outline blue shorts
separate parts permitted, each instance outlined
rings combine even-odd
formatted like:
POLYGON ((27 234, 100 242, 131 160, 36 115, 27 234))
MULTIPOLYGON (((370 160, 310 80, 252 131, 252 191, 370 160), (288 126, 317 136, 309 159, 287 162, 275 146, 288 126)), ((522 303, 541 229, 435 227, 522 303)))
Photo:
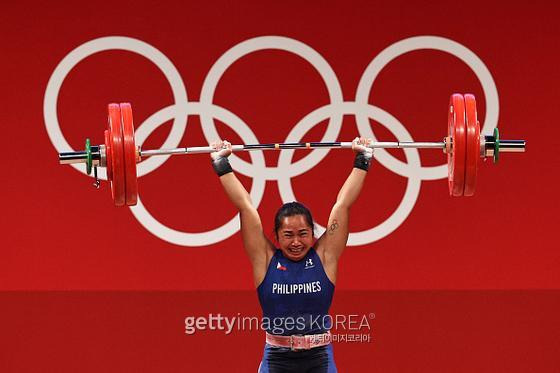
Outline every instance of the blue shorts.
POLYGON ((274 347, 268 344, 265 344, 263 359, 259 367, 258 373, 338 373, 334 361, 332 344, 324 346, 313 348, 309 350, 293 351, 285 347, 274 347))

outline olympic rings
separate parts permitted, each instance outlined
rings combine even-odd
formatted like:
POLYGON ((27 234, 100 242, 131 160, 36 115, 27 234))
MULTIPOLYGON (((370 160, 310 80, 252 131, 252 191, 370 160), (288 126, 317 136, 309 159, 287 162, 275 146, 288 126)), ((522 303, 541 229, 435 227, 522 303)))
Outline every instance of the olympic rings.
MULTIPOLYGON (((237 133, 245 143, 260 143, 251 129, 241 118, 230 111, 213 103, 214 92, 221 77, 233 63, 248 54, 258 51, 276 49, 296 54, 310 63, 317 71, 325 83, 329 96, 330 102, 312 111, 299 121, 290 132, 285 142, 298 142, 312 128, 324 120, 329 119, 328 127, 321 141, 335 142, 340 132, 343 115, 355 115, 360 136, 375 138, 368 119, 374 119, 392 132, 399 141, 413 141, 409 132, 396 118, 382 109, 368 103, 369 93, 378 74, 390 61, 405 53, 423 49, 431 49, 449 53, 459 58, 471 68, 481 83, 485 95, 487 110, 483 128, 486 132, 497 126, 499 108, 497 88, 491 74, 482 61, 466 47, 450 39, 432 36, 421 36, 404 39, 389 46, 373 59, 364 71, 357 88, 355 102, 344 102, 341 88, 333 69, 319 53, 304 43, 287 37, 273 36, 256 37, 242 42, 228 50, 215 62, 204 81, 199 102, 188 102, 185 86, 177 69, 165 55, 154 47, 138 39, 112 36, 94 39, 79 46, 62 59, 49 79, 45 93, 43 109, 46 128, 51 141, 58 152, 73 151, 61 132, 56 109, 59 91, 66 76, 80 61, 95 53, 110 50, 126 50, 142 55, 154 63, 164 74, 170 85, 175 102, 152 115, 136 128, 136 144, 141 145, 153 131, 168 120, 173 119, 173 127, 161 148, 177 147, 183 137, 189 115, 200 115, 204 136, 209 142, 220 137, 214 124, 214 119, 220 120, 237 133)), ((418 197, 422 181, 447 178, 447 166, 422 167, 417 149, 404 149, 406 163, 395 158, 383 149, 376 150, 376 160, 390 170, 409 180, 401 203, 389 218, 376 226, 361 232, 350 232, 348 246, 368 244, 387 236, 401 225, 411 212, 418 197)), ((266 167, 263 152, 250 152, 251 164, 232 154, 231 162, 236 171, 253 178, 250 194, 257 208, 263 197, 266 180, 277 180, 281 197, 284 202, 296 200, 290 179, 306 172, 315 166, 328 154, 329 150, 317 149, 292 164, 293 150, 281 150, 277 167, 266 167)), ((138 205, 131 208, 133 215, 150 232, 161 239, 181 246, 207 246, 224 240, 239 231, 240 223, 238 214, 220 227, 201 233, 192 233, 177 231, 164 225, 153 217, 138 197, 138 205)), ((150 158, 138 164, 138 178, 155 170, 167 160, 168 156, 150 158)), ((80 171, 86 174, 84 165, 72 165, 80 171)), ((99 178, 106 179, 105 170, 101 168, 99 178)), ((321 235, 326 229, 318 224, 318 230, 321 235)))

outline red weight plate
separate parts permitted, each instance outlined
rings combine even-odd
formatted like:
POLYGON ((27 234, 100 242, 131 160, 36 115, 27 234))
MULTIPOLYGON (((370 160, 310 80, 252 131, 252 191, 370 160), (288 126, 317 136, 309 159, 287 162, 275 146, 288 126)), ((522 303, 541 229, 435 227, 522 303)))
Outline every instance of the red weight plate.
POLYGON ((465 175, 464 196, 470 196, 474 195, 476 185, 478 162, 479 157, 480 159, 480 129, 477 118, 476 100, 474 95, 470 94, 465 94, 464 99, 465 99, 466 135, 466 164, 465 175))
POLYGON ((131 105, 128 103, 121 103, 120 106, 122 121, 125 169, 125 189, 126 203, 129 207, 137 204, 137 196, 138 192, 136 166, 136 148, 134 134, 133 119, 131 105))
POLYGON ((106 158, 106 166, 107 180, 110 181, 112 180, 112 163, 111 165, 112 159, 112 149, 110 139, 110 134, 109 130, 105 130, 104 132, 105 146, 106 152, 105 150, 106 158))
POLYGON ((448 180, 450 195, 455 196, 462 196, 464 188, 466 153, 466 138, 465 115, 464 97, 460 94, 453 94, 450 99, 448 115, 448 134, 452 139, 452 151, 448 155, 448 167, 449 171, 448 180))
POLYGON ((112 173, 113 177, 111 183, 111 188, 115 206, 123 206, 125 203, 125 179, 123 141, 120 109, 118 104, 108 104, 108 122, 112 152, 111 156, 112 160, 112 173))

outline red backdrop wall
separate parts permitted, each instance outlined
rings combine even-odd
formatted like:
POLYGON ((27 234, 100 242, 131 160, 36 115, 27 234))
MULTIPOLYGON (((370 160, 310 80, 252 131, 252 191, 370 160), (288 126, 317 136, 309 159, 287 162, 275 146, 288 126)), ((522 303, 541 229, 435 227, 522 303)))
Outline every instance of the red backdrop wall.
MULTIPOLYGON (((415 354, 420 345, 410 342, 400 347, 385 344, 397 334, 410 341, 423 336, 426 344, 442 354, 464 348, 469 356, 465 371, 491 371, 492 356, 509 370, 528 371, 515 360, 519 336, 508 327, 521 318, 529 323, 523 333, 533 339, 527 358, 550 372, 559 366, 550 353, 552 336, 559 331, 554 315, 559 309, 560 261, 556 241, 558 134, 555 121, 558 96, 558 7, 535 1, 529 5, 437 2, 429 4, 402 2, 301 3, 219 2, 190 4, 127 2, 79 5, 24 3, 6 5, 0 15, 1 32, 3 181, 0 185, 4 204, 1 220, 3 237, 0 279, 8 342, 38 352, 49 339, 27 323, 36 307, 53 307, 61 312, 41 313, 41 331, 71 320, 98 332, 99 341, 84 342, 77 326, 59 337, 61 350, 72 350, 68 334, 95 349, 108 337, 127 342, 133 327, 109 328, 145 302, 163 324, 179 321, 174 335, 162 343, 175 357, 166 359, 149 340, 137 340, 126 348, 137 370, 151 370, 151 363, 134 357, 147 349, 169 364, 165 370, 174 371, 180 367, 214 371, 208 352, 189 353, 200 343, 220 346, 230 340, 224 337, 184 337, 180 317, 220 311, 220 305, 207 301, 206 293, 224 296, 224 312, 259 313, 249 267, 237 232, 227 238, 201 238, 202 247, 173 243, 173 233, 151 233, 137 209, 113 208, 106 182, 96 192, 86 176, 69 166, 58 166, 57 155, 62 139, 53 137, 55 127, 73 149, 82 149, 85 136, 101 144, 108 102, 132 102, 138 135, 151 123, 159 126, 147 138, 142 148, 160 148, 173 128, 171 117, 153 118, 153 114, 174 104, 191 110, 178 146, 201 146, 214 139, 205 138, 200 115, 213 109, 191 104, 204 101, 203 89, 217 67, 226 69, 213 94, 214 109, 233 114, 246 124, 241 133, 229 127, 240 121, 215 120, 218 134, 234 143, 246 142, 247 132, 260 142, 284 142, 303 117, 334 100, 339 85, 340 102, 356 102, 357 89, 369 63, 390 49, 423 39, 430 45, 398 56, 381 69, 369 93, 368 103, 391 115, 416 141, 438 141, 446 134, 448 98, 453 91, 477 95, 480 121, 489 132, 496 121, 484 117, 494 112, 503 138, 526 138, 529 150, 524 154, 504 154, 498 164, 481 163, 476 196, 469 198, 449 198, 446 180, 413 168, 402 150, 389 152, 408 174, 401 175, 382 158, 372 167, 363 192, 352 211, 352 233, 385 225, 401 203, 410 210, 390 232, 370 234, 361 245, 348 247, 340 264, 334 310, 349 312, 345 302, 352 300, 360 312, 387 308, 393 324, 378 318, 377 343, 338 349, 340 371, 357 371, 369 360, 367 371, 441 370, 464 359, 463 353, 438 363, 438 354, 415 354), (165 74, 149 58, 159 53, 168 71, 175 69, 174 88, 185 85, 189 104, 175 97, 165 74), (82 312, 66 305, 86 304, 89 311, 107 307, 107 301, 117 305, 94 322, 80 319, 82 312), (115 40, 114 49, 92 53, 79 61, 63 60, 98 41, 105 46, 115 40), (262 49, 225 64, 223 57, 251 43, 262 43, 262 49), (474 325, 463 321, 461 300, 472 299, 474 325), (48 92, 61 66, 73 66, 55 91, 48 92), (418 325, 402 306, 417 314, 427 329, 420 333, 402 325, 418 325), (22 329, 28 330, 36 344, 14 342, 22 329), (443 322, 454 343, 431 332, 443 322), (417 196, 405 201, 407 184, 420 184, 417 196), (125 289, 144 296, 145 301, 114 295, 125 289), (500 338, 471 352, 472 345, 497 334, 500 338), (163 307, 160 302, 162 294, 174 294, 163 307), (292 45, 305 56, 280 49, 292 45), (331 92, 320 75, 330 74, 331 92), (394 365, 408 354, 410 365, 394 365), (449 45, 453 53, 430 49, 449 45), (203 297, 199 305, 181 299, 203 297), (473 67, 460 59, 464 50, 473 67), (141 43, 141 53, 121 49, 133 48, 141 43), (315 56, 321 67, 314 67, 309 56, 315 56), (489 72, 482 82, 475 72, 489 72), (504 316, 511 324, 495 325, 504 316), (514 304, 515 315, 503 310, 514 304), (189 354, 189 366, 179 356, 189 354), (467 334, 474 327, 482 334, 467 334)), ((139 179, 140 200, 155 220, 177 232, 204 233, 220 227, 236 216, 204 154, 172 158, 139 179)), ((319 225, 325 223, 338 191, 353 164, 350 151, 333 151, 301 175, 289 177, 295 196, 311 208, 319 225)), ((266 231, 272 233, 272 217, 282 201, 278 180, 288 172, 276 152, 263 155, 269 170, 239 176, 245 185, 265 184, 259 207, 266 231)), ((240 359, 237 371, 254 371, 260 359, 262 334, 236 337, 253 345, 251 350, 234 347, 232 354, 240 359)), ((372 118, 370 126, 377 139, 397 140, 396 125, 372 118)), ((346 113, 336 140, 348 141, 360 133, 353 112, 346 113)), ((445 164, 442 152, 425 150, 418 155, 423 167, 445 164)), ((328 120, 318 119, 304 137, 305 142, 323 138, 328 120)), ((144 320, 149 335, 157 335, 168 326, 144 320)), ((107 351, 100 361, 117 361, 124 356, 107 351)), ((21 372, 28 365, 14 358, 9 367, 21 372)), ((97 370, 93 358, 83 365, 97 370)), ((186 123, 178 119, 175 131, 186 123)), ((308 155, 300 152, 293 161, 308 155)))

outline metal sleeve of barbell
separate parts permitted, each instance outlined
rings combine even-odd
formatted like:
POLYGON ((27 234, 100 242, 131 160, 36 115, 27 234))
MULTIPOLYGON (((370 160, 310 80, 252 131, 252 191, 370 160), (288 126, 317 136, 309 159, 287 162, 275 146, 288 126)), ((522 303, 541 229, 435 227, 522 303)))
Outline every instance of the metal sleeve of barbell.
POLYGON ((59 153, 59 163, 62 164, 84 163, 87 159, 87 153, 84 151, 78 151, 76 152, 65 152, 59 153))
POLYGON ((502 152, 525 152, 526 146, 526 141, 524 140, 504 140, 500 139, 499 142, 499 151, 502 152))
MULTIPOLYGON (((83 163, 87 162, 87 151, 78 151, 76 152, 63 152, 59 153, 59 164, 68 164, 83 163)), ((91 146, 91 152, 93 160, 100 160, 100 146, 91 146)))

